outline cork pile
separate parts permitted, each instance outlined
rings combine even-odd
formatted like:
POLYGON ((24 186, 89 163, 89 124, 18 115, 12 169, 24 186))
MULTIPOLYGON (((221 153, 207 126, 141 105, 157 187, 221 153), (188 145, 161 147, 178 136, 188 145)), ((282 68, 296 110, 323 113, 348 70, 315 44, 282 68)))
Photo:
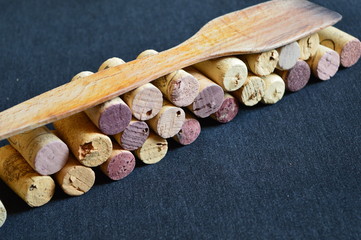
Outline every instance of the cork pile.
MULTIPOLYGON (((340 67, 350 67, 359 60, 361 53, 361 44, 358 39, 332 26, 317 33, 290 44, 271 51, 255 54, 226 57, 205 61, 169 74, 97 106, 53 123, 54 131, 42 127, 8 138, 10 145, 0 148, 0 178, 21 198, 31 207, 42 206, 51 200, 55 190, 55 181, 69 196, 79 196, 90 190, 95 182, 95 175, 93 168, 98 167, 106 176, 115 181, 125 178, 135 169, 136 158, 146 164, 156 164, 166 156, 168 149, 168 139, 172 139, 183 145, 189 145, 197 139, 201 131, 201 125, 197 119, 210 117, 221 123, 226 123, 234 119, 239 110, 239 104, 253 106, 260 102, 264 104, 275 104, 283 98, 285 91, 293 92, 298 91, 306 86, 312 74, 320 80, 327 80, 334 76, 340 67)), ((99 67, 99 71, 125 63, 122 59, 113 57, 107 60, 99 67)), ((0 200, 0 227, 5 222, 6 211, 0 200)), ((157 54, 156 50, 146 50, 136 58, 142 58, 157 54)), ((72 81, 91 75, 91 71, 84 71, 74 76, 72 81)))

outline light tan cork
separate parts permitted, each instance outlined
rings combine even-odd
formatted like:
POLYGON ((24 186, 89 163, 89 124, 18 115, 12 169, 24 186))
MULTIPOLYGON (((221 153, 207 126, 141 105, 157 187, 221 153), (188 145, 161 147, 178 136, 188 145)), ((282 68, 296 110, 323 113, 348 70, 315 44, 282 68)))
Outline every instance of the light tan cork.
POLYGON ((360 40, 353 36, 332 26, 319 31, 318 33, 320 40, 321 45, 325 46, 336 51, 340 56, 340 62, 343 67, 350 67, 356 63, 357 63, 361 55, 361 44, 360 40))
POLYGON ((138 158, 143 162, 146 164, 153 164, 157 163, 165 157, 168 150, 168 144, 167 140, 159 136, 153 132, 150 132, 149 136, 143 145, 134 152, 137 157, 138 158))
POLYGON ((336 74, 339 68, 340 64, 340 58, 339 54, 335 51, 329 48, 322 45, 320 45, 316 54, 307 61, 307 63, 310 67, 313 74, 314 75, 321 80, 328 80, 336 74))
POLYGON ((146 139, 148 138, 149 134, 149 126, 144 121, 140 121, 134 118, 133 118, 123 132, 120 133, 113 136, 113 137, 116 141, 123 149, 132 151, 137 149, 141 146, 142 146, 146 139))
POLYGON ((71 196, 78 196, 83 194, 87 192, 91 189, 94 184, 95 180, 95 174, 93 170, 89 167, 84 166, 70 153, 67 164, 59 172, 55 174, 55 179, 65 193, 71 196))
POLYGON ((113 58, 110 58, 103 62, 99 68, 98 71, 101 71, 112 67, 116 67, 117 66, 125 63, 125 61, 120 58, 115 57, 111 57, 113 58))
POLYGON ((90 167, 94 167, 99 165, 106 161, 110 155, 112 151, 112 143, 109 137, 100 132, 98 129, 89 119, 84 113, 79 113, 55 122, 53 124, 56 129, 57 134, 68 146, 76 158, 84 165, 90 167))
MULTIPOLYGON (((176 71, 159 78, 151 82, 159 89, 167 99, 176 106, 180 107, 184 107, 190 105, 198 95, 199 83, 192 75, 181 69, 176 71)), ((157 51, 150 49, 142 52, 137 58, 138 59, 145 57, 154 55, 159 53, 157 51)))
POLYGON ((209 60, 195 64, 194 66, 212 80, 218 84, 226 91, 234 91, 240 88, 244 83, 246 79, 248 74, 248 70, 246 65, 243 61, 238 58, 234 57, 222 57, 217 59, 209 60))
POLYGON ((54 193, 55 189, 55 184, 53 180, 50 176, 43 176, 34 171, 21 155, 20 153, 15 150, 12 146, 8 145, 0 148, 0 178, 21 198, 31 207, 36 207, 41 206, 45 204, 50 201, 54 193))
POLYGON ((262 99, 265 93, 265 85, 264 80, 260 77, 250 74, 247 78, 247 79, 245 83, 239 90, 232 92, 232 95, 237 98, 240 102, 247 106, 253 106, 260 102, 262 99))
POLYGON ((224 96, 224 92, 222 88, 218 85, 212 81, 193 67, 189 67, 185 69, 185 70, 194 76, 198 80, 200 84, 199 93, 192 104, 187 107, 193 114, 200 118, 205 118, 216 112, 222 105, 224 96))
POLYGON ((265 83, 265 92, 263 97, 261 101, 266 104, 274 104, 281 100, 285 92, 285 84, 282 78, 278 75, 273 73, 267 76, 262 77, 265 83))
POLYGON ((243 58, 247 64, 247 65, 251 71, 255 74, 259 76, 265 76, 271 74, 275 69, 277 65, 279 59, 279 55, 277 51, 276 50, 272 50, 266 52, 241 56, 242 60, 243 58))
POLYGON ((132 110, 133 116, 139 120, 148 120, 154 117, 160 110, 162 106, 163 98, 161 91, 151 83, 146 83, 148 84, 143 85, 132 91, 126 93, 122 96, 123 100, 127 103, 131 110, 132 110))
POLYGON ((148 124, 153 131, 163 138, 168 138, 172 137, 178 133, 182 126, 184 122, 185 118, 185 113, 183 109, 175 106, 169 102, 165 100, 164 99, 163 105, 159 113, 153 118, 147 121, 148 124))
POLYGON ((306 37, 299 40, 298 43, 300 47, 301 52, 300 59, 303 60, 307 60, 311 57, 315 55, 319 46, 319 35, 316 33, 306 37))
POLYGON ((279 54, 279 60, 276 68, 280 70, 288 70, 294 67, 296 64, 299 58, 300 58, 301 52, 299 44, 297 42, 293 42, 293 43, 286 45, 277 49, 277 51, 279 54))
POLYGON ((60 139, 55 135, 49 131, 47 127, 43 126, 14 136, 8 139, 9 143, 20 153, 33 169, 42 175, 50 175, 55 173, 59 171, 66 163, 69 154, 69 150, 66 144, 60 139))
POLYGON ((0 227, 2 227, 5 222, 7 217, 7 213, 6 209, 1 200, 0 201, 0 227))
MULTIPOLYGON (((116 97, 112 99, 96 106, 85 110, 86 114, 90 119, 98 128, 103 133, 107 135, 113 135, 123 131, 130 121, 132 116, 131 110, 126 104, 120 97, 116 97)), ((74 76, 71 81, 75 81, 82 78, 94 74, 89 71, 83 71, 74 76)), ((108 67, 112 61, 118 61, 113 58, 104 62, 101 67, 108 67)), ((120 58, 119 60, 123 62, 120 58)))

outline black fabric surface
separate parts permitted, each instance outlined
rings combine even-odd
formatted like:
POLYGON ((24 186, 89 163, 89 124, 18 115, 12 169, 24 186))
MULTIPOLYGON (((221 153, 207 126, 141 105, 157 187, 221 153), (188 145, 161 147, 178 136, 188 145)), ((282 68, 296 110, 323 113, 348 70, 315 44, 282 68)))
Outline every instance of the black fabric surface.
MULTIPOLYGON (((222 125, 210 119, 201 120, 202 132, 198 140, 190 146, 182 147, 171 140, 168 156, 157 164, 149 166, 138 164, 133 173, 123 180, 115 182, 109 180, 97 169, 95 186, 87 193, 79 197, 67 197, 58 186, 54 198, 47 205, 31 209, 4 184, 0 181, 0 197, 8 211, 7 221, 0 230, 0 239, 247 239, 361 239, 361 233, 361 156, 361 129, 360 125, 361 83, 360 78, 361 62, 351 68, 340 70, 333 79, 323 82, 314 79, 300 92, 288 94, 278 103, 270 106, 260 105, 250 108, 242 107, 235 121, 222 125)), ((260 1, 229 0, 171 1, 162 0, 148 1, 14 1, 1 0, 0 5, 0 111, 4 110, 14 105, 67 82, 77 73, 84 70, 96 71, 102 62, 110 57, 116 56, 128 61, 133 59, 143 50, 151 48, 161 51, 176 45, 187 39, 208 21, 218 16, 253 5, 260 1)), ((359 0, 341 1, 317 1, 316 2, 342 14, 344 18, 337 26, 341 29, 360 38, 360 14, 361 4, 359 0)))

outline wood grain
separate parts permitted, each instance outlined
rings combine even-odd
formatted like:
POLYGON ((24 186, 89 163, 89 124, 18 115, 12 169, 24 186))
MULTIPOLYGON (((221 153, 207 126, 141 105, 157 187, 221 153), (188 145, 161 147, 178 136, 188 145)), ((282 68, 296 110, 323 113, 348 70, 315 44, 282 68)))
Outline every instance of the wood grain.
POLYGON ((288 44, 336 23, 341 19, 341 15, 337 13, 307 1, 279 0, 270 1, 222 16, 211 21, 190 39, 179 45, 156 55, 134 61, 96 73, 79 81, 75 81, 56 88, 15 106, 0 113, 0 140, 11 136, 66 117, 89 108, 125 93, 171 72, 199 62, 218 57, 231 55, 264 52, 288 44))

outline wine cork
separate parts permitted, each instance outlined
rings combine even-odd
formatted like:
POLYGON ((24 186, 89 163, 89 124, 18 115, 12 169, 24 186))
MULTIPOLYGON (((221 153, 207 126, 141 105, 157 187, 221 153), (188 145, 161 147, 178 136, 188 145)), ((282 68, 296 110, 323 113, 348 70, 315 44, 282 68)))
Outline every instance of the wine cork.
POLYGON ((193 114, 200 118, 205 118, 209 116, 220 108, 223 102, 224 93, 223 89, 205 76, 199 72, 199 71, 192 67, 187 67, 189 68, 184 69, 191 74, 199 81, 200 85, 199 92, 193 103, 187 107, 193 114))
POLYGON ((1 200, 0 201, 0 228, 2 227, 5 222, 7 217, 7 213, 6 209, 3 204, 1 200))
MULTIPOLYGON (((157 79, 152 82, 163 94, 168 100, 176 106, 180 107, 184 107, 190 105, 194 100, 198 94, 199 82, 192 75, 181 69, 166 75, 157 79)), ((137 58, 138 59, 149 56, 154 55, 159 53, 154 50, 146 50, 141 53, 137 58)))
POLYGON ((157 163, 164 158, 168 150, 168 144, 167 140, 159 136, 153 132, 150 132, 149 136, 142 146, 139 148, 134 152, 138 159, 139 159, 146 164, 153 164, 157 163))
MULTIPOLYGON (((88 109, 84 111, 90 119, 99 129, 103 133, 107 135, 113 135, 118 133, 124 130, 129 123, 131 119, 132 115, 131 111, 127 104, 119 97, 116 97, 112 99, 96 106, 88 109)), ((85 71, 78 74, 73 77, 72 81, 73 81, 90 75, 94 73, 87 71, 85 71)), ((108 60, 103 63, 102 67, 106 67, 106 65, 108 60)))
POLYGON ((279 53, 279 60, 276 68, 282 70, 288 70, 294 67, 300 57, 300 47, 298 43, 296 42, 294 42, 277 49, 278 55, 279 53))
POLYGON ((320 45, 318 50, 314 56, 310 58, 307 62, 309 65, 313 74, 318 78, 321 80, 328 80, 336 74, 339 68, 340 62, 340 58, 339 54, 335 51, 329 48, 322 45, 320 45))
POLYGON ((180 131, 173 137, 174 140, 183 145, 188 145, 192 143, 197 139, 200 134, 201 130, 201 126, 198 120, 189 113, 187 111, 185 118, 185 120, 180 131))
POLYGON ((135 150, 142 146, 146 139, 148 138, 149 134, 149 128, 147 124, 143 121, 140 121, 134 118, 133 118, 123 132, 120 133, 113 136, 116 141, 123 149, 131 151, 135 150))
POLYGON ((284 71, 280 71, 280 70, 276 71, 277 74, 281 76, 285 83, 285 86, 288 91, 295 92, 300 90, 305 87, 309 80, 311 75, 311 71, 309 66, 306 62, 302 60, 298 60, 296 64, 292 69, 284 71))
POLYGON ((50 176, 43 176, 38 173, 30 167, 30 166, 21 155, 18 151, 16 151, 12 146, 8 145, 0 148, 0 178, 21 198, 31 207, 36 207, 41 206, 45 204, 50 201, 54 193, 55 189, 55 184, 53 180, 50 176))
POLYGON ((60 186, 63 191, 70 196, 78 196, 82 195, 87 192, 93 187, 95 180, 95 174, 93 170, 89 167, 84 166, 70 153, 68 161, 64 167, 58 172, 54 176, 56 181, 60 186))
POLYGON ((272 51, 262 52, 264 53, 251 54, 242 56, 242 59, 245 59, 247 65, 251 71, 255 74, 259 76, 265 76, 271 74, 275 69, 277 65, 279 59, 279 55, 277 51, 275 50, 270 50, 272 51))
POLYGON ((106 161, 109 157, 112 151, 112 143, 109 137, 101 133, 96 127, 89 119, 84 113, 78 113, 71 116, 57 121, 53 123, 53 124, 57 131, 57 135, 67 144, 74 155, 83 165, 90 167, 94 167, 99 165, 106 161))
POLYGON ((153 118, 147 121, 147 122, 151 129, 161 137, 164 138, 168 138, 172 137, 176 134, 178 133, 182 126, 185 119, 185 113, 183 109, 175 106, 169 102, 165 100, 164 99, 163 106, 158 114, 153 118))
POLYGON ((318 33, 320 40, 320 44, 325 46, 331 49, 336 51, 340 56, 340 62, 343 67, 350 67, 356 63, 357 63, 361 55, 361 43, 359 39, 332 26, 319 31, 318 33))
POLYGON ((125 63, 122 59, 115 57, 111 57, 113 58, 110 58, 103 62, 99 68, 98 71, 101 71, 112 67, 116 67, 117 66, 125 63))
POLYGON ((60 139, 55 135, 49 131, 47 127, 43 126, 11 137, 8 140, 11 145, 20 153, 33 169, 42 175, 50 175, 55 173, 59 171, 66 163, 69 154, 69 150, 66 144, 60 139))
POLYGON ((133 116, 139 120, 148 120, 154 117, 160 110, 162 106, 163 99, 161 91, 151 83, 146 83, 148 84, 143 85, 132 91, 126 93, 122 96, 124 100, 132 110, 133 116))
POLYGON ((200 71, 212 80, 218 84, 226 91, 234 91, 240 88, 244 83, 246 79, 248 74, 248 70, 246 65, 243 61, 238 58, 234 57, 221 57, 221 58, 209 60, 195 64, 194 66, 200 71))
POLYGON ((278 102, 283 96, 285 92, 285 84, 282 78, 278 75, 273 73, 267 76, 262 77, 265 83, 265 92, 263 97, 261 101, 266 104, 274 104, 278 102))
POLYGON ((316 33, 301 39, 298 42, 300 49, 300 59, 303 60, 307 60, 311 57, 315 55, 319 46, 319 35, 316 33))
POLYGON ((225 123, 229 122, 235 118, 238 113, 239 109, 238 101, 233 96, 228 93, 225 93, 224 95, 224 99, 222 104, 218 111, 212 114, 211 117, 217 121, 221 123, 225 123))
POLYGON ((113 150, 111 156, 101 165, 100 166, 101 171, 111 179, 114 180, 119 180, 124 178, 127 176, 134 170, 135 166, 135 157, 130 151, 122 149, 117 143, 113 143, 113 150))
POLYGON ((265 84, 262 78, 259 77, 252 74, 250 74, 247 78, 246 82, 245 83, 239 90, 232 92, 232 95, 237 98, 240 102, 247 106, 253 106, 260 102, 265 92, 265 84))

